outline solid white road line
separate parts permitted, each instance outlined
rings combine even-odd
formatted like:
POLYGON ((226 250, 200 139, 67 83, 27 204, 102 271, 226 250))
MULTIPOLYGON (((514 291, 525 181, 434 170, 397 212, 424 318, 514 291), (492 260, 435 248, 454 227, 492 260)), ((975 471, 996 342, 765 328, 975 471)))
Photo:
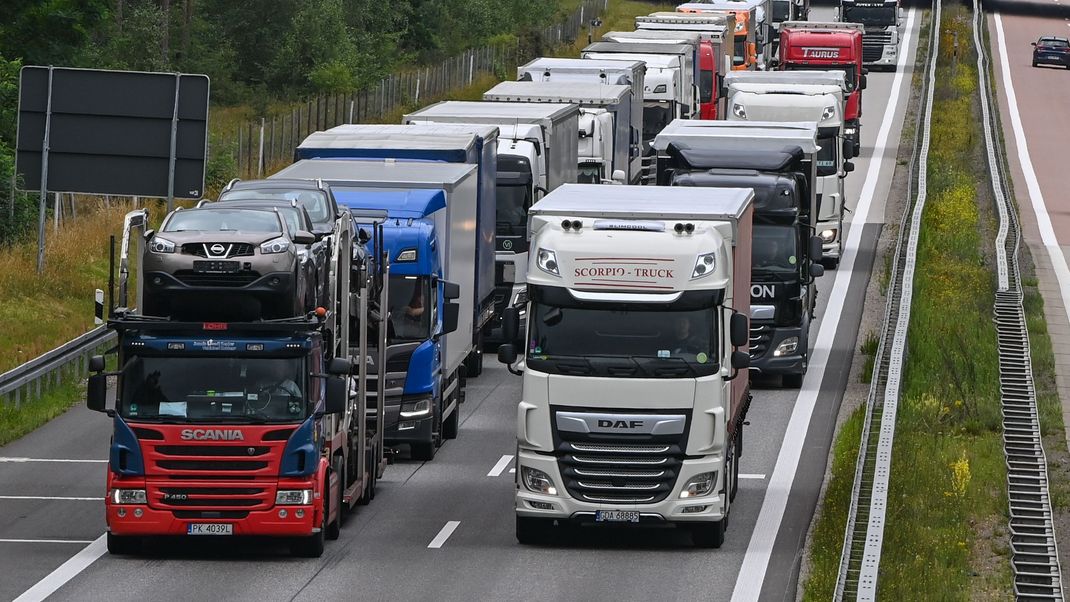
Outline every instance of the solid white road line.
POLYGON ((1027 141, 1020 115, 1010 69, 1004 32, 1001 15, 997 13, 994 17, 1002 78, 1019 160, 1025 180, 1029 198, 1035 214, 1042 242, 1047 252, 1055 274, 1068 320, 1070 320, 1070 268, 1060 247, 1047 210, 1045 200, 1032 164, 1027 141))
POLYGON ((884 153, 899 101, 906 59, 911 55, 910 44, 917 38, 913 31, 916 9, 910 9, 905 26, 907 37, 901 50, 888 104, 884 113, 859 201, 854 212, 841 264, 836 271, 836 276, 820 326, 814 350, 802 387, 795 404, 766 494, 741 567, 736 579, 732 602, 755 601, 759 599, 772 551, 783 519, 812 415, 816 403, 851 281, 863 230, 871 208, 884 153))
POLYGON ((14 457, 0 457, 0 463, 107 463, 109 460, 83 459, 56 459, 36 458, 14 457))
POLYGON ((30 500, 53 501, 103 501, 104 497, 75 497, 53 496, 32 496, 10 495, 0 495, 0 500, 30 500))
POLYGON ((80 573, 106 552, 106 536, 102 535, 41 580, 17 598, 13 602, 38 602, 45 599, 80 573))
POLYGON ((84 545, 94 543, 90 540, 77 540, 55 539, 22 539, 0 538, 0 543, 45 543, 68 544, 77 544, 84 545))
POLYGON ((430 549, 438 549, 442 547, 459 525, 461 521, 447 521, 445 525, 427 547, 430 549))
POLYGON ((514 456, 512 455, 503 455, 490 471, 487 474, 488 477, 497 477, 501 475, 513 460, 514 456))
POLYGON ((740 479, 747 479, 762 480, 766 478, 766 474, 750 473, 740 473, 739 476, 740 479))

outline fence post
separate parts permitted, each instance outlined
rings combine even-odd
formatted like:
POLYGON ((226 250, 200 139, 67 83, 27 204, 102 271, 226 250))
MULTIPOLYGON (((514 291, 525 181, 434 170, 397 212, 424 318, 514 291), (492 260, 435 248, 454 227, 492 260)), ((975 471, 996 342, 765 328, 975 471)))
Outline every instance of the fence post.
POLYGON ((475 59, 475 51, 469 51, 469 72, 468 83, 470 86, 473 82, 474 77, 475 59))
POLYGON ((260 120, 259 133, 258 155, 257 170, 257 178, 262 177, 264 168, 264 147, 265 125, 265 120, 262 116, 260 120))

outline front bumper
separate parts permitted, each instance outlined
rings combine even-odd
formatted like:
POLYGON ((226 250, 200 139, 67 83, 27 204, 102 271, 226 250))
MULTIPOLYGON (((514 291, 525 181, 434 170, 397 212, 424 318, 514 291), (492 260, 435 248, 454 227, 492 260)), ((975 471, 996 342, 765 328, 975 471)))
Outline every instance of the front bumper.
POLYGON ((879 66, 896 66, 898 61, 898 45, 887 44, 883 47, 881 57, 872 61, 864 61, 864 65, 879 66))
POLYGON ((432 440, 432 433, 433 411, 421 418, 402 418, 400 414, 402 403, 429 398, 425 395, 414 396, 388 397, 384 404, 384 417, 385 421, 384 440, 387 445, 402 444, 416 442, 427 442, 432 440))
POLYGON ((719 481, 712 494, 702 497, 679 499, 679 489, 674 489, 668 497, 660 502, 648 504, 627 504, 593 503, 574 499, 566 492, 556 457, 520 450, 517 461, 517 492, 515 498, 515 511, 518 516, 551 518, 579 522, 592 522, 598 510, 620 510, 640 512, 640 522, 707 522, 723 520, 725 513, 723 457, 718 455, 684 460, 680 467, 680 473, 674 487, 679 488, 694 476, 706 472, 717 471, 719 481), (524 466, 537 469, 551 476, 559 495, 548 495, 529 491, 522 483, 521 471, 524 466), (701 507, 701 510, 684 513, 684 509, 701 507), (549 509, 539 505, 550 505, 549 509))

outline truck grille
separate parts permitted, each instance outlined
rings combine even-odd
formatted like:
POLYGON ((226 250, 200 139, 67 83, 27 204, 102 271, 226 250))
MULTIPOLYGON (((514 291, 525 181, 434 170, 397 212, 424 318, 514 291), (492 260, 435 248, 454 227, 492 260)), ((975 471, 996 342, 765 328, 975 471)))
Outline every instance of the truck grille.
POLYGON ((883 55, 883 50, 885 45, 891 42, 892 38, 892 33, 885 30, 876 30, 874 31, 868 31, 863 34, 863 62, 868 63, 878 61, 883 55))
POLYGON ((750 329, 749 350, 751 360, 763 357, 767 352, 772 339, 773 331, 773 327, 766 325, 755 325, 753 322, 750 329))
POLYGON ((584 433, 559 430, 554 419, 554 427, 558 464, 566 491, 575 499, 593 503, 622 504, 650 504, 663 500, 673 491, 686 450, 686 427, 682 434, 666 435, 631 435, 584 433))

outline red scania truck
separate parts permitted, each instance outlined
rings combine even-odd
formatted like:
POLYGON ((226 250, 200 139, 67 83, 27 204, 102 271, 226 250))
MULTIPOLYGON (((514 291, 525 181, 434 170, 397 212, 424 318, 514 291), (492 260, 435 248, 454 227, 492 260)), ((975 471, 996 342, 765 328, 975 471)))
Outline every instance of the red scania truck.
POLYGON ((866 76, 868 72, 863 66, 863 40, 864 26, 860 24, 835 22, 790 21, 781 24, 778 67, 782 70, 839 70, 844 72, 847 89, 845 91, 844 136, 854 144, 854 153, 857 157, 860 147, 860 132, 862 109, 862 92, 866 87, 866 76))
MULTIPOLYGON (((91 358, 87 407, 107 414, 113 421, 105 502, 108 552, 115 554, 136 554, 147 539, 164 536, 267 536, 287 539, 294 555, 318 558, 324 551, 325 539, 337 539, 345 510, 370 500, 386 464, 382 439, 384 419, 382 380, 368 392, 367 349, 384 350, 385 317, 387 267, 380 251, 383 215, 360 215, 375 221, 373 250, 365 252, 366 231, 357 236, 349 210, 340 214, 333 231, 318 240, 330 248, 329 297, 310 314, 269 320, 242 315, 242 321, 218 322, 210 305, 204 311, 205 322, 146 315, 134 308, 113 308, 107 326, 117 333, 115 371, 105 372, 105 356, 91 358)), ((221 243, 164 244, 167 232, 146 234, 141 252, 204 257, 210 245, 225 248, 209 259, 192 259, 194 277, 221 285, 243 274, 239 263, 253 253, 237 244, 225 245, 226 230, 214 233, 221 243)), ((148 222, 144 210, 128 214, 121 255, 118 301, 126 306, 127 254, 133 233, 148 222)), ((277 249, 296 243, 280 237, 269 241, 277 249)))

